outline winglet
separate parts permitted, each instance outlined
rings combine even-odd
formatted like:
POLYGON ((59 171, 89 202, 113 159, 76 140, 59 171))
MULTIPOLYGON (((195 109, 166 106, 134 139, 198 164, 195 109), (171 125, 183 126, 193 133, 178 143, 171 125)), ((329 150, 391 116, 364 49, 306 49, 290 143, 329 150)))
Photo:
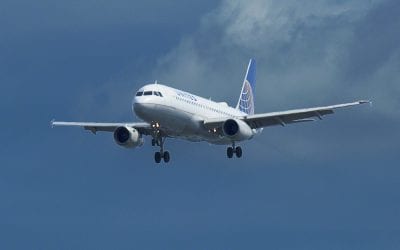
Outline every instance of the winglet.
POLYGON ((54 128, 54 125, 55 119, 52 119, 50 122, 51 129, 52 128, 54 128))
POLYGON ((368 100, 359 100, 358 103, 361 104, 369 104, 372 108, 372 101, 368 100))
POLYGON ((367 103, 371 104, 373 103, 369 100, 359 100, 359 102, 358 100, 359 104, 366 104, 367 103))

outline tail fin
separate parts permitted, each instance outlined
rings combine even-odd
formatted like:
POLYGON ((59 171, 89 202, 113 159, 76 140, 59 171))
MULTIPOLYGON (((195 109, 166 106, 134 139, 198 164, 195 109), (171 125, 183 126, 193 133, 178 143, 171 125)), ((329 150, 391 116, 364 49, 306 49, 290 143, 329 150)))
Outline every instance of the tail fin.
POLYGON ((236 108, 243 112, 251 115, 254 114, 254 99, 256 80, 256 63, 254 59, 250 59, 247 69, 241 92, 236 108))

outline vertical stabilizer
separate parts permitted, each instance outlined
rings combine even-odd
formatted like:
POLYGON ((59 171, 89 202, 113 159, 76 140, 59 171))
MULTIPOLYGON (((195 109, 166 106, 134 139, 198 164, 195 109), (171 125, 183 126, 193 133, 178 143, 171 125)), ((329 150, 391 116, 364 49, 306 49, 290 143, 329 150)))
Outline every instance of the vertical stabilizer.
POLYGON ((254 59, 250 59, 247 69, 242 88, 236 108, 243 112, 248 114, 250 115, 254 114, 254 97, 255 93, 256 77, 256 63, 254 59))

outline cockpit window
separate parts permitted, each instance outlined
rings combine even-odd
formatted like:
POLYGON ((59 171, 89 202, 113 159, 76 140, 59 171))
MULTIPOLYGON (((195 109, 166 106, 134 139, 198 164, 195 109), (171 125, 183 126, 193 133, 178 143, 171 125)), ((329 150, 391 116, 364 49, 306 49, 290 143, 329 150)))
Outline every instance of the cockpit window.
POLYGON ((142 95, 146 96, 153 95, 161 97, 162 97, 164 96, 160 93, 162 92, 156 91, 143 91, 145 92, 139 91, 141 92, 137 92, 136 96, 142 96, 142 95))

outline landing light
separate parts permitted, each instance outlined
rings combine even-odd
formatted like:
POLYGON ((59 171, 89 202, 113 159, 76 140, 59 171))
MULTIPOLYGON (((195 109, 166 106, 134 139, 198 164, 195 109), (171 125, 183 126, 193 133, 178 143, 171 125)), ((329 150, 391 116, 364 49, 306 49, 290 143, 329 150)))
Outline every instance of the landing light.
POLYGON ((155 123, 154 123, 151 125, 153 129, 154 128, 160 128, 160 124, 157 122, 155 123))
POLYGON ((217 131, 217 129, 215 128, 211 129, 210 128, 209 133, 216 133, 217 131))

